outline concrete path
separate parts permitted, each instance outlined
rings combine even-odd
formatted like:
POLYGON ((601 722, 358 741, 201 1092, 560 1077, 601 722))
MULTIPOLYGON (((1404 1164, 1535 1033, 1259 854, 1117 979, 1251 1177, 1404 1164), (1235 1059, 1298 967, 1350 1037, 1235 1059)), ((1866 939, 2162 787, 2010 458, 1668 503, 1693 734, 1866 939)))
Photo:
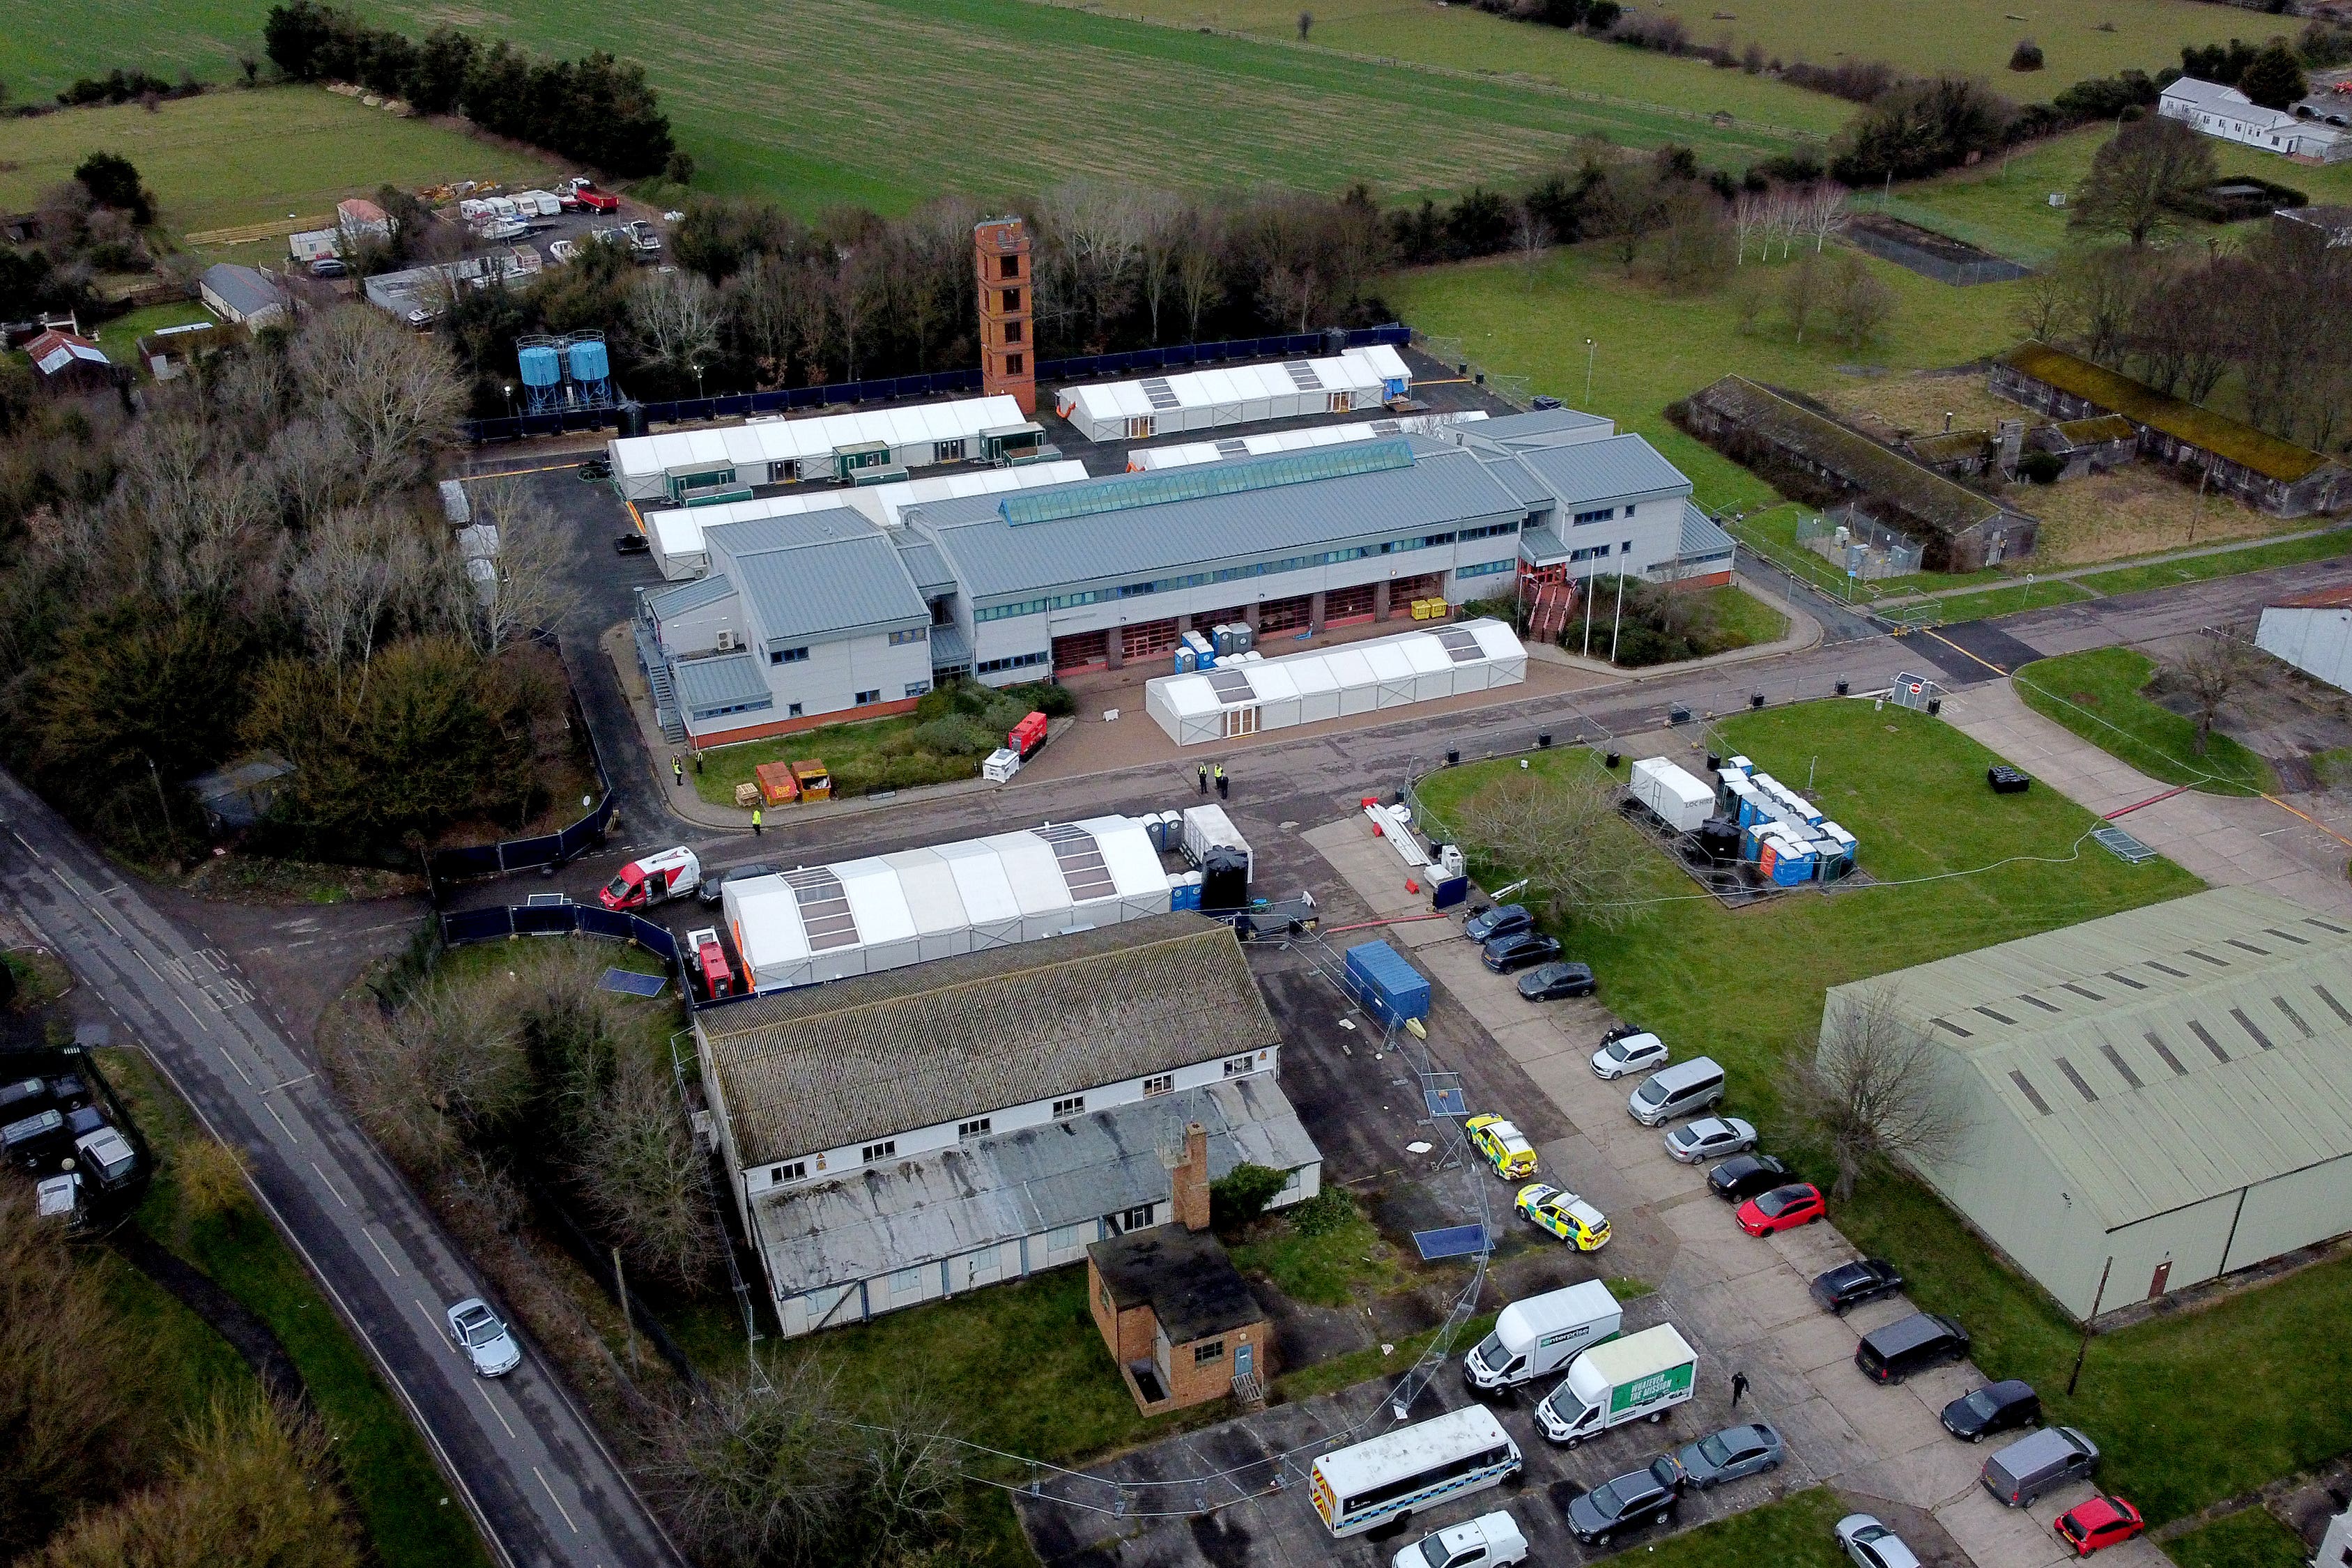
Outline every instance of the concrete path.
MULTIPOLYGON (((2262 886, 2308 909, 2352 914, 2352 883, 2345 874, 2352 849, 2322 826, 2270 800, 2173 790, 2025 706, 2009 679, 1968 686, 1945 697, 1943 714, 1955 727, 2085 808, 2103 816, 2154 800, 2116 818, 2116 825, 2210 884, 2262 886)), ((2325 805, 2315 798, 2295 807, 2317 818, 2325 805)), ((2350 838, 2352 824, 2328 824, 2350 838)))

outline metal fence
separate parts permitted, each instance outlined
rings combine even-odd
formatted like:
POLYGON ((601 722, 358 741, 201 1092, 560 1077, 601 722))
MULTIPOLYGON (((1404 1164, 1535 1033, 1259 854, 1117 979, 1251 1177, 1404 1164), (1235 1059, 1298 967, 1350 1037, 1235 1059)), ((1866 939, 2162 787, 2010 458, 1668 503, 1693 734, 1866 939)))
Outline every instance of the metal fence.
MULTIPOLYGON (((647 424, 696 423, 863 402, 972 394, 982 386, 978 370, 961 369, 793 388, 636 405, 647 424)), ((1080 380, 1244 359, 1328 353, 1339 347, 1405 344, 1412 335, 1404 326, 1393 323, 1378 327, 1169 346, 1040 363, 1036 368, 1039 380, 1080 380)), ((461 434, 477 444, 608 428, 618 424, 618 408, 594 408, 462 421, 461 434)))
POLYGON ((1801 518, 1794 532, 1795 541, 1844 572, 1849 577, 1867 582, 1914 574, 1921 570, 1925 548, 1848 504, 1831 512, 1801 518))
POLYGON ((630 913, 566 900, 450 911, 439 915, 441 942, 451 946, 521 936, 559 936, 577 933, 635 942, 675 967, 678 955, 678 942, 667 929, 630 913))

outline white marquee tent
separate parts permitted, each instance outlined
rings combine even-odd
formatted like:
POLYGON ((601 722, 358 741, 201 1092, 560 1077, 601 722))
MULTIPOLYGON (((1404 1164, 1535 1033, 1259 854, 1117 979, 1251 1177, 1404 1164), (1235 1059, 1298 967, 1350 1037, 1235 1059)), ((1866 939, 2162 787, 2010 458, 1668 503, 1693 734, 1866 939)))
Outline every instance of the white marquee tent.
POLYGON ((1013 467, 972 469, 861 488, 834 487, 693 508, 648 509, 643 513, 646 531, 656 563, 665 578, 677 582, 701 576, 709 568, 703 531, 719 525, 846 507, 889 529, 900 526, 903 509, 930 501, 978 494, 995 493, 1080 480, 1089 477, 1084 464, 1071 459, 1013 467))
POLYGON ((1090 439, 1103 441, 1142 439, 1157 435, 1308 415, 1340 413, 1372 406, 1410 391, 1410 370, 1391 346, 1350 349, 1339 356, 1211 368, 1189 373, 1061 389, 1056 399, 1056 412, 1090 439))
POLYGON ((613 439, 607 443, 613 475, 625 499, 635 500, 676 499, 675 482, 691 479, 696 484, 756 484, 790 482, 803 477, 800 465, 814 458, 824 464, 822 473, 807 476, 832 478, 831 458, 839 448, 882 444, 889 448, 887 466, 919 466, 979 458, 977 440, 981 431, 1022 424, 1024 419, 1014 398, 1000 395, 797 418, 758 418, 740 425, 613 439))
POLYGON ((1210 670, 1156 678, 1146 683, 1145 710, 1180 746, 1202 743, 1523 682, 1528 657, 1517 637, 1502 623, 1484 619, 1265 661, 1222 662, 1210 670))
POLYGON ((1480 422, 1490 417, 1485 411, 1472 411, 1325 426, 1130 450, 1129 471, 1148 471, 1307 449, 1314 447, 1415 434, 1433 436, 1458 424, 1480 422))
POLYGON ((723 917, 743 966, 747 989, 767 993, 1164 913, 1171 908, 1170 882, 1142 822, 1121 816, 1105 816, 730 882, 723 889, 723 917))

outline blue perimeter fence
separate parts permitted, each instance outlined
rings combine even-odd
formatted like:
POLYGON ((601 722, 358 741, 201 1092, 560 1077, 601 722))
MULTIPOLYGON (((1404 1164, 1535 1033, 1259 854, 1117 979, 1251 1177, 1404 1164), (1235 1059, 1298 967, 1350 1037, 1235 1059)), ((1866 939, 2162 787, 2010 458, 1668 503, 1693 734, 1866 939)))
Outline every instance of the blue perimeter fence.
MULTIPOLYGON (((1410 342, 1411 331, 1400 323, 1377 327, 1178 345, 1040 363, 1038 380, 1081 380, 1151 372, 1237 360, 1331 353, 1335 340, 1344 339, 1344 347, 1402 346, 1410 342)), ((982 384, 976 368, 795 388, 639 405, 647 424, 691 423, 870 401, 975 393, 982 384)), ((617 424, 619 409, 607 407, 461 421, 461 434, 478 444, 605 428, 617 424)))
POLYGON ((635 942, 676 968, 679 943, 667 929, 630 913, 567 901, 560 903, 485 908, 444 912, 439 916, 442 942, 450 946, 521 936, 549 936, 579 933, 635 942))

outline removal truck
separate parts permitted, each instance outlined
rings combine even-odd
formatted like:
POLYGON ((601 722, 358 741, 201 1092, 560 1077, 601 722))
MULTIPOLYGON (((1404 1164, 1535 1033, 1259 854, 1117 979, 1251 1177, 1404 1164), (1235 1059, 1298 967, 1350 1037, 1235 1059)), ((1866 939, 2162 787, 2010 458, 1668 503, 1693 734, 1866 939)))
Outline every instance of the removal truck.
POLYGON ((1629 775, 1632 795, 1672 829, 1679 832, 1695 830, 1715 811, 1716 791, 1664 756, 1635 761, 1629 775))
POLYGON ((1696 1355, 1672 1324, 1661 1324, 1584 1352, 1570 1364, 1567 1376, 1536 1408, 1537 1423, 1548 1439, 1571 1447, 1612 1427, 1640 1418, 1662 1420, 1666 1410, 1694 1397, 1696 1355))
POLYGON ((1590 1280, 1509 1303, 1498 1315, 1493 1331, 1464 1358, 1465 1380, 1475 1389, 1492 1391, 1516 1386, 1553 1372, 1580 1352, 1616 1336, 1622 1321, 1618 1302, 1603 1282, 1590 1280))

